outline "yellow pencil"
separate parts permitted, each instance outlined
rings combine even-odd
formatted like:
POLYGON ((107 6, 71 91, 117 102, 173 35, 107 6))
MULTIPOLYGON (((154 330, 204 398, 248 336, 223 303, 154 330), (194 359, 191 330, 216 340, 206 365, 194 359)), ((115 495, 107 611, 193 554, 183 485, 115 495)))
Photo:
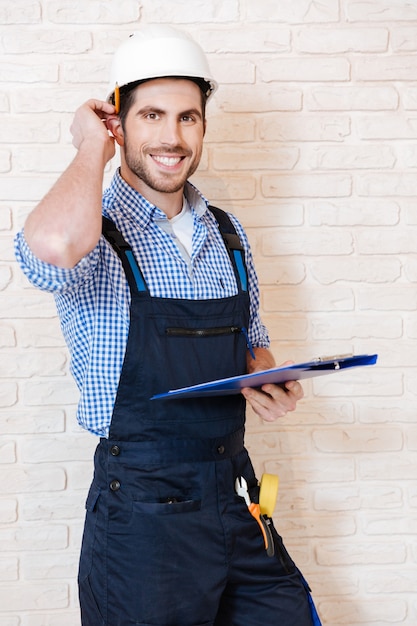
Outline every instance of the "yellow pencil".
POLYGON ((120 111, 120 90, 118 85, 116 82, 114 93, 114 105, 116 110, 116 114, 118 114, 120 111))

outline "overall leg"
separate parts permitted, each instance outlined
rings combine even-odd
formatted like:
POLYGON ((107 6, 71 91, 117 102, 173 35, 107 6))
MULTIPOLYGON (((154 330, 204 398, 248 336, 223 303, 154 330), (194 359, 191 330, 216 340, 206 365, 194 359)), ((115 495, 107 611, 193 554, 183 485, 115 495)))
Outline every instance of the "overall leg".
POLYGON ((252 543, 256 545, 255 549, 248 545, 251 540, 247 533, 247 542, 241 541, 236 544, 236 556, 233 560, 233 570, 222 598, 215 624, 215 626, 258 626, 263 623, 272 626, 313 626, 309 602, 308 591, 304 585, 299 573, 292 562, 285 549, 280 538, 275 535, 275 545, 276 555, 272 557, 267 557, 262 538, 252 536, 252 543))
MULTIPOLYGON (((315 626, 320 623, 313 621, 308 587, 286 550, 280 537, 273 526, 271 527, 275 546, 275 554, 271 557, 267 555, 262 534, 258 524, 249 511, 244 499, 234 494, 234 486, 229 484, 230 498, 224 513, 224 519, 229 528, 230 535, 233 539, 229 567, 228 582, 222 598, 214 626, 258 626, 263 623, 272 626, 315 626)), ((257 502, 259 494, 257 483, 249 458, 241 455, 235 460, 234 476, 244 476, 249 483, 251 500, 257 502)), ((224 477, 224 489, 227 490, 227 477, 224 477)))
POLYGON ((91 564, 84 557, 80 596, 82 603, 83 626, 213 626, 220 598, 226 584, 227 568, 224 543, 217 502, 215 462, 201 463, 179 463, 165 467, 150 466, 124 472, 124 468, 118 467, 118 481, 106 495, 101 494, 95 507, 99 514, 105 508, 103 519, 107 517, 107 530, 102 530, 99 522, 95 527, 96 535, 94 540, 87 539, 83 553, 92 552, 91 564))

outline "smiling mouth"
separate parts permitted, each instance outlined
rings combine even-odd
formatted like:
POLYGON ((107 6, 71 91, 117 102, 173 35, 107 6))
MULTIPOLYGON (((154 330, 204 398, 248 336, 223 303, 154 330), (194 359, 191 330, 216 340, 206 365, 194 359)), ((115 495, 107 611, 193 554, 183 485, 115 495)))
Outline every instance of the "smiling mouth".
POLYGON ((169 167, 174 167, 180 163, 183 159, 184 157, 163 156, 157 155, 152 155, 152 158, 158 163, 164 166, 169 167))

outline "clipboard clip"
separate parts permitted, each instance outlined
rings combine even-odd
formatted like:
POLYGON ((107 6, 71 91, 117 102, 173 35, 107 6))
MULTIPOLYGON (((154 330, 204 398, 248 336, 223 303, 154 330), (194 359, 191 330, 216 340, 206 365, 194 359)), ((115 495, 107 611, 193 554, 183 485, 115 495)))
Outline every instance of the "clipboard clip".
POLYGON ((344 354, 340 354, 325 356, 321 356, 315 358, 311 361, 318 364, 329 361, 334 362, 334 365, 336 370, 340 369, 340 365, 338 361, 353 357, 355 355, 352 353, 346 353, 344 354))

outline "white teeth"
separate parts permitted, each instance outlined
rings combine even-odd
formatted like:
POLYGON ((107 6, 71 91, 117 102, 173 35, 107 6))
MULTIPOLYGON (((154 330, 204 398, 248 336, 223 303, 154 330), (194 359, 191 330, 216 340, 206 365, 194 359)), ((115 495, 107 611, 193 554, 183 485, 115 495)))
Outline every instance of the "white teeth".
POLYGON ((166 166, 171 166, 171 167, 176 165, 181 161, 181 157, 173 157, 157 156, 152 157, 158 162, 166 166))

